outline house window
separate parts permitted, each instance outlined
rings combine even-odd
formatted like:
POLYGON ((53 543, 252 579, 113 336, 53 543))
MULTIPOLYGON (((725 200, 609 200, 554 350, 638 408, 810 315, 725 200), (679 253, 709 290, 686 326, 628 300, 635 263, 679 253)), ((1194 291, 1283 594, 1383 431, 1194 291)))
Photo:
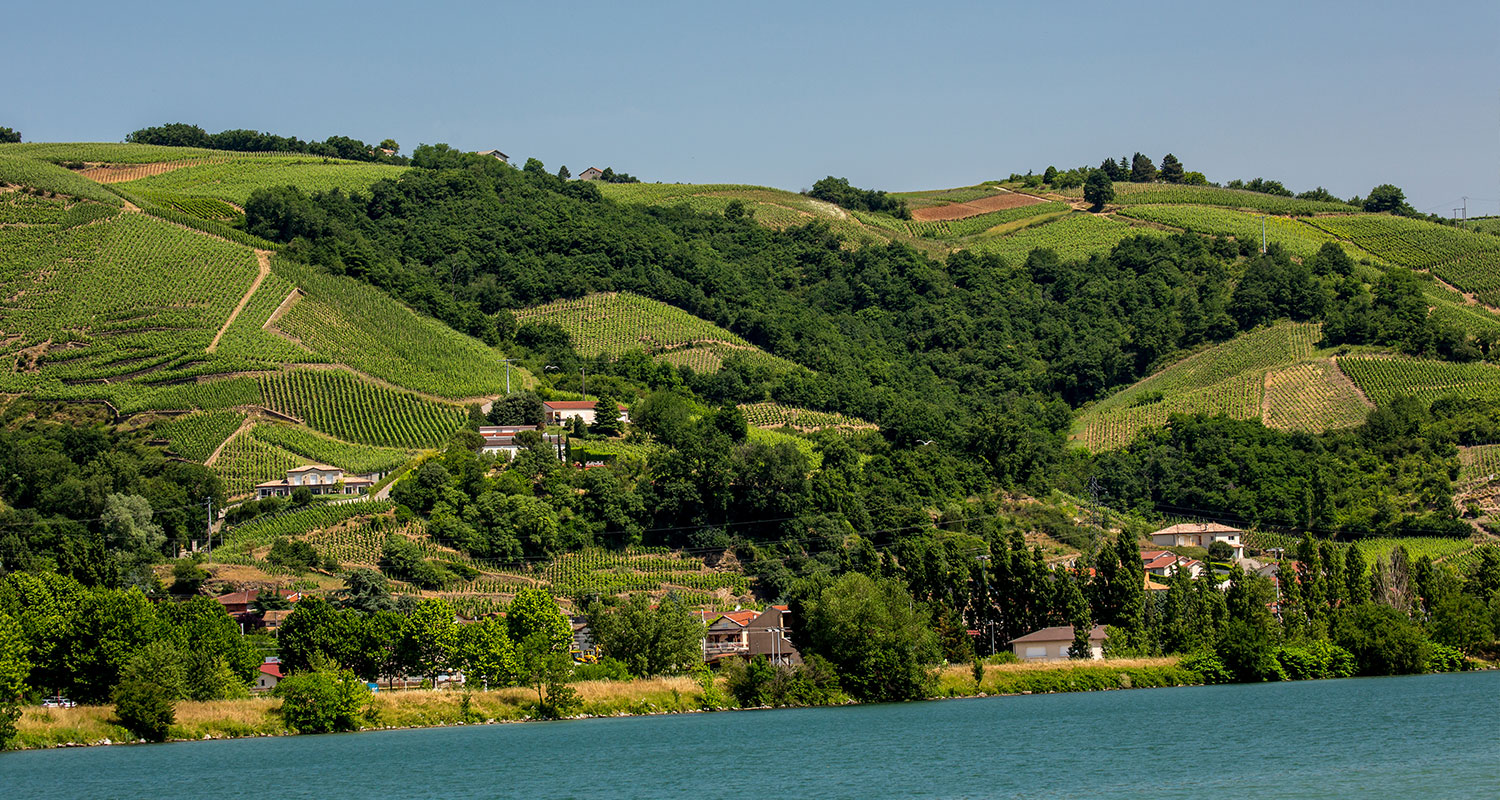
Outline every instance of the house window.
POLYGON ((1025 647, 1024 657, 1029 658, 1045 658, 1047 655, 1047 647, 1044 645, 1040 646, 1029 646, 1025 647))

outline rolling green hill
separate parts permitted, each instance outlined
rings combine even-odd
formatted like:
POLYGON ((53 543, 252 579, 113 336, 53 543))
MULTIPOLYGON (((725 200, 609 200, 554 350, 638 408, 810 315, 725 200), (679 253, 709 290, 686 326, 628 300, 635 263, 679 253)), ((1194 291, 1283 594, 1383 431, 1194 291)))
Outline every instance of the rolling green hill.
MULTIPOLYGON (((390 469, 422 449, 439 446, 466 418, 459 401, 503 393, 506 377, 503 353, 411 310, 366 284, 279 259, 233 228, 239 214, 234 207, 260 186, 295 185, 307 190, 361 190, 403 168, 296 156, 271 156, 134 145, 0 145, 0 312, 0 391, 46 399, 107 402, 121 415, 159 411, 186 412, 152 424, 153 434, 184 459, 212 462, 235 494, 308 460, 329 462, 355 472, 390 469), (301 420, 240 429, 249 415, 301 420), (139 208, 86 175, 115 183, 126 198, 143 198, 139 208)), ((512 366, 512 380, 524 388, 536 382, 525 370, 512 366)))
POLYGON ((544 323, 557 325, 567 332, 572 346, 583 356, 609 355, 617 356, 631 349, 644 350, 660 361, 690 366, 697 371, 710 372, 717 370, 725 358, 737 355, 780 369, 797 369, 796 365, 765 352, 729 331, 665 303, 628 293, 600 293, 521 310, 513 313, 519 324, 544 323))

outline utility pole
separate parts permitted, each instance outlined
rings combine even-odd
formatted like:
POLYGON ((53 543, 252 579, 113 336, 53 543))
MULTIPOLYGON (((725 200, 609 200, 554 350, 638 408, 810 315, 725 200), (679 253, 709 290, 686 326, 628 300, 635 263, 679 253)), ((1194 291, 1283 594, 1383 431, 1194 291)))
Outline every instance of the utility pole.
POLYGON ((987 567, 991 557, 987 554, 981 554, 975 558, 982 563, 981 570, 984 581, 983 621, 989 632, 989 650, 988 655, 994 655, 994 631, 989 612, 991 605, 988 589, 988 574, 987 567))
POLYGON ((206 503, 207 511, 207 552, 211 557, 212 549, 212 539, 213 515, 212 498, 209 498, 206 503))
POLYGON ((506 391, 507 395, 511 393, 511 368, 510 366, 511 362, 517 359, 502 359, 506 366, 506 391))
POLYGON ((1267 250, 1266 237, 1266 214, 1261 214, 1262 240, 1261 253, 1265 254, 1267 250))
POLYGON ((581 380, 582 382, 581 387, 583 399, 587 400, 586 387, 586 367, 580 367, 581 371, 581 380))
POLYGON ((1463 221, 1467 222, 1467 197, 1465 196, 1462 198, 1463 202, 1463 221))

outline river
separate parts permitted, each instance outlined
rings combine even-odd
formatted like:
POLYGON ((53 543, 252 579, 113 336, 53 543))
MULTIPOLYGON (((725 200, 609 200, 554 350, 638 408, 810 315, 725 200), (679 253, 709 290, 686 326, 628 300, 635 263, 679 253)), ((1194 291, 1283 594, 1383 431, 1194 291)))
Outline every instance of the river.
POLYGON ((656 798, 660 797, 857 798, 913 797, 972 798, 1500 798, 1500 672, 1408 677, 987 698, 889 705, 606 719, 21 752, 0 755, 0 798, 48 798, 331 798, 656 798))

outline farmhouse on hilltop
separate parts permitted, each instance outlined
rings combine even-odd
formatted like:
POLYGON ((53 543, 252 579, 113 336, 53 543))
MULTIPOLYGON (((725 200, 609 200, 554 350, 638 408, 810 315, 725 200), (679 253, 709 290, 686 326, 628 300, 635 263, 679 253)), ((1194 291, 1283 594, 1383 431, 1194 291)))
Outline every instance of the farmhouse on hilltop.
MULTIPOLYGON (((589 400, 577 401, 543 401, 544 418, 547 424, 552 425, 562 424, 574 418, 579 418, 587 425, 593 425, 595 421, 595 401, 589 400)), ((625 423, 629 422, 627 407, 622 404, 617 404, 621 414, 621 421, 625 423)))
POLYGON ((497 149, 491 149, 489 150, 477 151, 476 154, 483 156, 490 156, 505 163, 509 164, 508 155, 497 149))
POLYGON ((1183 523, 1161 529, 1151 534, 1152 542, 1160 547, 1174 547, 1193 546, 1207 548, 1216 541, 1222 541, 1228 544, 1234 551, 1233 559, 1237 561, 1242 558, 1244 546, 1242 540, 1243 531, 1217 523, 1183 523))
POLYGON ((255 487, 259 500, 274 496, 289 496, 296 488, 307 487, 315 495, 341 494, 346 495, 359 494, 369 490, 374 484, 374 480, 353 476, 346 477, 342 469, 324 464, 312 464, 288 470, 287 477, 281 480, 264 482, 255 487))
POLYGON ((587 181, 599 180, 603 176, 603 171, 596 167, 590 167, 577 175, 578 180, 587 181))

